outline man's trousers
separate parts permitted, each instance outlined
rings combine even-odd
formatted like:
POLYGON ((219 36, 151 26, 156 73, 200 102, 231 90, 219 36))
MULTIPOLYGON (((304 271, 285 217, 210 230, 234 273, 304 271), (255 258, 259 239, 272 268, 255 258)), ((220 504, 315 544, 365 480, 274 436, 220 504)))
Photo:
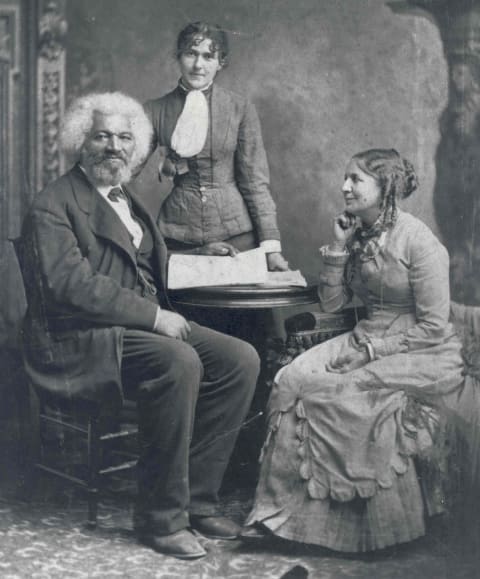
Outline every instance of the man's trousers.
POLYGON ((190 322, 192 330, 186 342, 144 331, 125 330, 122 359, 122 380, 126 396, 137 400, 140 446, 140 457, 138 465, 138 498, 135 520, 136 532, 165 535, 189 526, 189 514, 210 516, 217 514, 218 492, 239 431, 251 404, 259 371, 259 359, 255 349, 246 342, 190 322))

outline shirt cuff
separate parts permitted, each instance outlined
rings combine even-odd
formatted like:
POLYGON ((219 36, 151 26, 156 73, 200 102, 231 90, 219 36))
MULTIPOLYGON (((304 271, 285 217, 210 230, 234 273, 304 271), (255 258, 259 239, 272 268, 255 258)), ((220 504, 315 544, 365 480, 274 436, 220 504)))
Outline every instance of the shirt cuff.
POLYGON ((376 359, 394 355, 392 354, 403 353, 408 351, 408 341, 404 333, 400 333, 385 337, 386 338, 372 338, 369 340, 375 353, 376 359))
POLYGON ((159 323, 161 314, 161 309, 158 305, 156 312, 154 324, 152 329, 155 333, 157 327, 157 323, 159 323))
POLYGON ((336 256, 334 257, 343 256, 347 256, 349 255, 349 251, 345 249, 343 250, 339 250, 331 249, 330 245, 325 245, 321 247, 320 246, 319 251, 322 256, 336 256))
POLYGON ((322 246, 319 250, 323 260, 324 264, 328 266, 339 266, 343 267, 347 262, 349 258, 350 254, 348 251, 330 251, 329 246, 322 246))
POLYGON ((282 249, 281 248, 281 242, 278 240, 265 240, 260 242, 260 246, 265 252, 266 253, 281 253, 282 249))

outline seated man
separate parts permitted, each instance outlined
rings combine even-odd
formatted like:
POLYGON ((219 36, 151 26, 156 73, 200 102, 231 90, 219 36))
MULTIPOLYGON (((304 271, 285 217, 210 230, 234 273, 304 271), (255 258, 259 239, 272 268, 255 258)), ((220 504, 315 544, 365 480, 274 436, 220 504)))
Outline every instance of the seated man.
POLYGON ((29 306, 24 329, 24 346, 27 371, 37 388, 80 402, 97 404, 108 414, 115 412, 124 395, 137 400, 141 453, 138 465, 138 498, 134 521, 139 540, 159 552, 187 559, 206 555, 191 528, 213 538, 234 539, 239 530, 236 524, 218 515, 216 508, 219 488, 239 430, 249 408, 259 372, 259 357, 249 344, 195 324, 168 308, 166 273, 167 252, 161 234, 138 197, 126 186, 134 170, 148 154, 152 130, 140 104, 119 92, 82 96, 67 110, 62 135, 63 146, 78 164, 37 195, 24 224, 22 237, 24 265, 29 306))

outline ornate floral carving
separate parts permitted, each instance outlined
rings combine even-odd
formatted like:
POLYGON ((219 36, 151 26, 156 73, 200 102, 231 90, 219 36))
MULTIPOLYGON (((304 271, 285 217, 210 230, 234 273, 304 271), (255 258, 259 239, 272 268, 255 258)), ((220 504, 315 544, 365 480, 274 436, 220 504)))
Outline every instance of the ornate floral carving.
POLYGON ((56 2, 50 0, 46 5, 44 12, 39 21, 39 52, 40 56, 50 61, 56 60, 64 50, 64 44, 68 26, 66 21, 63 17, 56 2))
POLYGON ((60 153, 58 145, 61 117, 61 112, 63 105, 61 95, 61 85, 63 78, 60 71, 44 71, 42 81, 42 120, 43 152, 42 175, 43 183, 47 183, 57 178, 60 173, 60 153))
POLYGON ((64 16, 65 10, 64 1, 45 0, 42 4, 43 8, 38 23, 38 90, 38 112, 40 121, 37 137, 37 185, 40 189, 47 183, 59 177, 63 169, 63 156, 58 144, 61 120, 64 112, 65 72, 65 39, 67 31, 67 23, 64 16))
POLYGON ((4 5, 0 4, 0 62, 8 63, 13 74, 18 67, 19 49, 19 7, 12 5, 4 5))
POLYGON ((11 49, 11 36, 8 29, 8 22, 7 18, 0 16, 0 62, 11 62, 12 58, 11 49))

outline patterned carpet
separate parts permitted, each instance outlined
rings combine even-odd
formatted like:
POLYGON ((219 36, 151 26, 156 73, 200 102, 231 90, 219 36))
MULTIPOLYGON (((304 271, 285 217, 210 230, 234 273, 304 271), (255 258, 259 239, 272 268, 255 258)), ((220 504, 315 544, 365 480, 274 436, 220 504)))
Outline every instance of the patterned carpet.
MULTIPOLYGON (((341 556, 322 549, 298 546, 282 541, 259 547, 246 546, 238 541, 228 542, 202 540, 209 554, 204 558, 191 563, 160 555, 137 543, 132 528, 133 501, 122 494, 100 501, 99 525, 96 531, 86 530, 86 501, 78 492, 58 484, 46 476, 29 480, 32 491, 25 497, 19 498, 17 466, 22 455, 17 426, 10 415, 2 417, 0 408, 0 579, 112 579, 116 578, 139 579, 306 579, 471 579, 480 577, 480 562, 474 559, 470 548, 466 548, 465 533, 457 534, 447 521, 437 520, 426 537, 407 545, 377 553, 369 557, 358 558, 341 556)), ((225 514, 241 524, 249 510, 253 494, 246 484, 248 478, 243 471, 231 471, 227 479, 223 504, 225 514), (244 488, 239 489, 239 480, 244 488)), ((238 455, 234 464, 242 464, 242 456, 238 455)), ((469 519, 478 518, 474 507, 469 519)), ((465 526, 455 525, 463 530, 465 526)))
MULTIPOLYGON (((168 579, 184 578, 195 579, 242 579, 253 578, 278 579, 282 578, 297 579, 309 578, 328 579, 357 578, 382 579, 404 578, 467 579, 479 576, 478 567, 459 556, 459 551, 451 546, 452 542, 444 525, 437 524, 426 538, 412 544, 359 559, 342 557, 320 549, 294 546, 285 542, 277 542, 263 548, 246 546, 237 541, 229 542, 202 540, 209 553, 206 558, 192 562, 185 562, 160 555, 136 543, 131 524, 132 503, 123 496, 105 500, 100 504, 99 528, 95 531, 87 531, 84 526, 86 512, 84 499, 75 493, 53 486, 51 481, 45 481, 28 501, 17 498, 11 485, 4 485, 0 493, 0 578, 5 579, 29 578, 38 579, 62 578, 75 579, 97 578, 168 579)), ((240 522, 248 510, 251 500, 248 492, 231 491, 224 499, 225 512, 240 522)))

